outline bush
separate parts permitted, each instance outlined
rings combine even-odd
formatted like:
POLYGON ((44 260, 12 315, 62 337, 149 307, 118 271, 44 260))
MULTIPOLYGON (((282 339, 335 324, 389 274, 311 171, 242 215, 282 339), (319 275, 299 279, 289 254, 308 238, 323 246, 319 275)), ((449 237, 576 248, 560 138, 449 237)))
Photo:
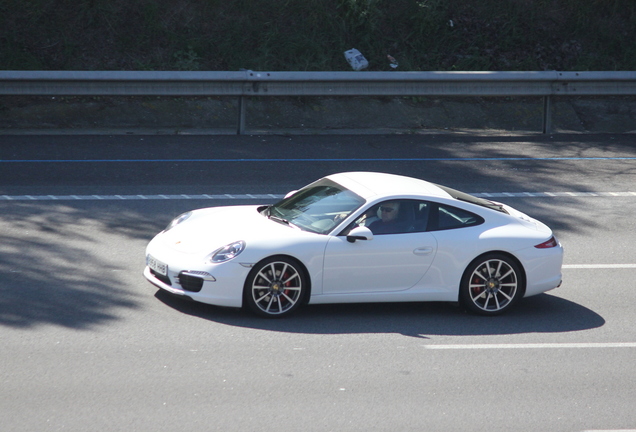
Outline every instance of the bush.
POLYGON ((399 70, 636 70, 636 2, 631 0, 255 0, 0 0, 0 70, 236 70, 241 69, 291 71, 351 70, 342 55, 345 50, 356 47, 368 58, 371 70, 390 70, 387 53, 399 60, 399 70))

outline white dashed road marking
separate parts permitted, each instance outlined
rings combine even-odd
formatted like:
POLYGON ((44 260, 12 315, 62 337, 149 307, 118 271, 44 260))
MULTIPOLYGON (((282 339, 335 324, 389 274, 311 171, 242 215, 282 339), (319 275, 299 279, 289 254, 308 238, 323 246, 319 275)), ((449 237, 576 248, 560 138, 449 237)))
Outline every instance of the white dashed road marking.
POLYGON ((610 348, 636 348, 636 343, 628 342, 623 343, 538 343, 516 344, 464 344, 442 345, 423 345, 424 349, 439 350, 488 350, 511 349, 580 349, 601 348, 605 349, 610 348))

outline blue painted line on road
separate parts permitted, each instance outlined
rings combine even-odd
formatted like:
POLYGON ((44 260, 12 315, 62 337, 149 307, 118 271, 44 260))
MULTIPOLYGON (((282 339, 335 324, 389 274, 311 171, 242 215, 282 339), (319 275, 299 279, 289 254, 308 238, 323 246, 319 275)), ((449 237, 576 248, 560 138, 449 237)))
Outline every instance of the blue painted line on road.
POLYGON ((208 163, 237 162, 426 162, 449 161, 625 161, 636 160, 636 157, 547 157, 543 158, 521 157, 485 157, 451 158, 446 158, 278 158, 256 159, 245 158, 233 159, 86 159, 82 160, 78 159, 8 159, 0 160, 0 163, 183 163, 204 162, 208 163))

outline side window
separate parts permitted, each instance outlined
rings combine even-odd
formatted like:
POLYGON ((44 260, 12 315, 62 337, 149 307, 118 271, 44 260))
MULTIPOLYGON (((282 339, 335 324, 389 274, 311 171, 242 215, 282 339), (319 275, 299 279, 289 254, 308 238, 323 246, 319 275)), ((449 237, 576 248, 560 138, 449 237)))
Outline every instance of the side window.
POLYGON ((354 222, 354 226, 367 226, 375 235, 390 234, 397 234, 427 231, 428 215, 430 205, 428 202, 412 200, 388 200, 369 208, 368 211, 354 222))
POLYGON ((414 232, 423 232, 427 230, 429 219, 429 215, 431 207, 431 203, 423 201, 417 201, 415 209, 415 217, 414 232))
POLYGON ((438 204, 433 204, 430 214, 429 231, 455 229, 479 225, 483 223, 484 219, 480 216, 462 209, 446 205, 438 204))

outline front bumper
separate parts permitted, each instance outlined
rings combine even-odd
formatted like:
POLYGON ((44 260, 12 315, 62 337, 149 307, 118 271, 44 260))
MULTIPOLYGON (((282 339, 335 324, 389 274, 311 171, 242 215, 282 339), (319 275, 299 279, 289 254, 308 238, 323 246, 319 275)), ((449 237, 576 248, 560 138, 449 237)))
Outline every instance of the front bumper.
POLYGON ((249 270, 237 263, 232 265, 217 266, 216 276, 212 276, 210 271, 196 271, 168 268, 168 274, 164 276, 156 275, 147 265, 144 270, 143 275, 152 284, 161 289, 176 295, 186 297, 195 301, 219 306, 236 307, 242 307, 242 292, 245 279, 249 270))

